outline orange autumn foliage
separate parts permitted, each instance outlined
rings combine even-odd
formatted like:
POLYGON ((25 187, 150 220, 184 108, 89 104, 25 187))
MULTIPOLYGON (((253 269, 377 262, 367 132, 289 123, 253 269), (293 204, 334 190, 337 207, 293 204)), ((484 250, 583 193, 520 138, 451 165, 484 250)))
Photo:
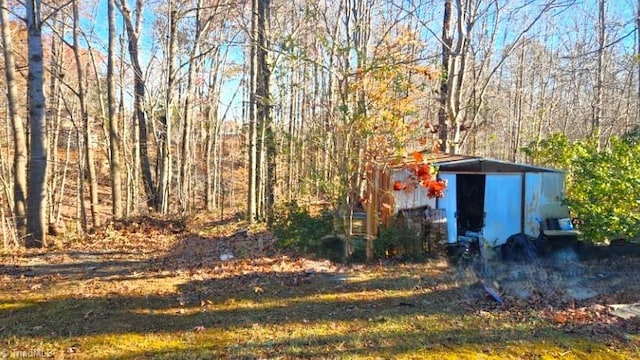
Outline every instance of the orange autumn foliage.
POLYGON ((410 174, 405 181, 396 180, 393 185, 393 189, 396 191, 414 189, 414 185, 419 184, 428 189, 427 197, 432 198, 440 198, 444 195, 444 191, 446 187, 446 182, 443 180, 434 178, 432 175, 432 168, 431 164, 425 162, 422 153, 413 151, 412 156, 415 161, 415 163, 405 165, 405 169, 410 172, 410 174))

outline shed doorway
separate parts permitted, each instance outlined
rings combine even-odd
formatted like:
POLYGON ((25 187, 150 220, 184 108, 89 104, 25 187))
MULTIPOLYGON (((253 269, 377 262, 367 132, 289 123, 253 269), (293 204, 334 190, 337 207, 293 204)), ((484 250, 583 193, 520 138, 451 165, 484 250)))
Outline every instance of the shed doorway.
POLYGON ((456 217, 457 235, 465 235, 467 232, 478 233, 483 230, 485 218, 485 194, 486 176, 483 174, 458 174, 456 181, 456 194, 457 192, 456 206, 457 212, 456 217))
POLYGON ((459 236, 478 237, 479 232, 483 240, 494 246, 504 243, 510 235, 523 232, 523 173, 464 173, 442 172, 439 177, 447 181, 448 186, 445 190, 445 197, 438 199, 437 208, 445 210, 447 219, 447 237, 449 244, 458 242, 459 236))

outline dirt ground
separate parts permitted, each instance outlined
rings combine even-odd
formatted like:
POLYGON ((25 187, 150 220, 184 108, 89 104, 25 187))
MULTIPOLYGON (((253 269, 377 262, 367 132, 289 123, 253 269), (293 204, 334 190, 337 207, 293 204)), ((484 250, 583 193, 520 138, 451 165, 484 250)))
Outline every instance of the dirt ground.
POLYGON ((453 266, 443 254, 415 264, 386 260, 370 264, 339 264, 276 250, 271 234, 262 229, 245 227, 241 222, 219 222, 198 216, 187 221, 167 219, 139 218, 109 225, 82 240, 58 239, 59 248, 3 254, 0 258, 0 352, 14 358, 34 349, 53 358, 430 358, 576 358, 640 358, 640 318, 623 319, 613 314, 611 305, 640 303, 640 257, 619 254, 581 259, 575 251, 564 250, 532 262, 506 262, 480 257, 466 266, 453 266))

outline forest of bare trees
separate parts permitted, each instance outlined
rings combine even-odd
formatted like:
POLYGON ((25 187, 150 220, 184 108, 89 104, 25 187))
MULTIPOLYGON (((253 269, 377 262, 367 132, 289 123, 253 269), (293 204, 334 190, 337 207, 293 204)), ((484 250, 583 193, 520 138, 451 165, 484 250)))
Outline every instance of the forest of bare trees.
POLYGON ((275 204, 293 200, 323 201, 340 210, 350 206, 361 197, 368 163, 423 148, 523 162, 530 161, 520 149, 560 132, 575 140, 594 136, 605 149, 611 136, 628 133, 640 125, 640 0, 438 0, 254 0, 82 1, 0 0, 2 67, 0 110, 0 227, 4 247, 46 245, 47 226, 85 233, 111 219, 149 213, 186 214, 204 210, 226 215, 241 213, 250 221, 271 221, 275 204))

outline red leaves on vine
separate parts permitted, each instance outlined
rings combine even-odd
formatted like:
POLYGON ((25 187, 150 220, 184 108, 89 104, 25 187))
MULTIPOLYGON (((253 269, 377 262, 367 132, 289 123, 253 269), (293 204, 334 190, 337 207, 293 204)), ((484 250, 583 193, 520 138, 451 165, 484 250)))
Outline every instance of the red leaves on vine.
POLYGON ((443 192, 446 187, 446 182, 440 179, 435 179, 432 174, 432 168, 430 164, 424 162, 422 153, 418 152, 414 152, 412 155, 416 163, 408 164, 404 167, 410 173, 405 181, 397 180, 393 183, 393 190, 398 191, 404 190, 411 191, 417 183, 428 189, 427 197, 431 198, 441 198, 444 194, 443 192))
POLYGON ((415 172, 417 177, 421 180, 427 180, 431 179, 431 166, 428 164, 422 164, 417 167, 416 172, 415 172))
POLYGON ((406 189, 407 185, 401 181, 400 180, 396 180, 393 185, 393 189, 397 191, 404 190, 406 189))
POLYGON ((444 180, 438 179, 437 180, 433 180, 429 181, 426 185, 423 181, 423 186, 427 187, 428 191, 428 197, 431 198, 442 198, 444 194, 444 190, 446 187, 446 183, 444 180))

